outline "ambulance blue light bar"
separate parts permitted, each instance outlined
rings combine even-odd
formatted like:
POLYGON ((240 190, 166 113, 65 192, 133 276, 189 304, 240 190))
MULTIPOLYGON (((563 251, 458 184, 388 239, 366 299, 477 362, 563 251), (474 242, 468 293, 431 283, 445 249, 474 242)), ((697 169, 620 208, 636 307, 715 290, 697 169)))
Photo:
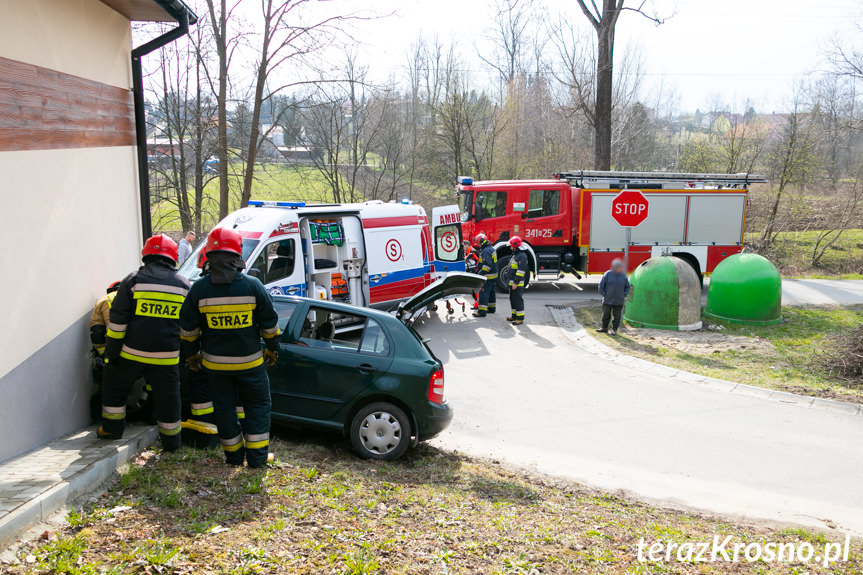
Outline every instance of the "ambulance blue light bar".
POLYGON ((473 178, 471 177, 466 177, 462 176, 457 178, 457 184, 462 185, 468 186, 473 185, 473 178))
POLYGON ((274 201, 249 200, 248 205, 255 207, 278 207, 299 208, 307 206, 305 202, 296 202, 274 201))

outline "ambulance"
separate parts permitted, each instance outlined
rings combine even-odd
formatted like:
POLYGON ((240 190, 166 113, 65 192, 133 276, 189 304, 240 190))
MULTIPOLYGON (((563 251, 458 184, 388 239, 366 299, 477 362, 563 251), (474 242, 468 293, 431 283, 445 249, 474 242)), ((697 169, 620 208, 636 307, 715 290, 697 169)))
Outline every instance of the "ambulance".
MULTIPOLYGON (((290 295, 321 299, 394 312, 404 319, 415 317, 437 300, 478 290, 482 285, 483 277, 465 272, 460 211, 457 205, 434 208, 430 223, 424 209, 417 204, 374 201, 355 204, 327 204, 309 205, 303 202, 253 201, 247 206, 227 216, 218 226, 236 229, 243 237, 243 254, 247 273, 259 278, 272 295, 290 295)), ((180 267, 180 273, 192 281, 200 277, 197 262, 203 242, 180 267)))

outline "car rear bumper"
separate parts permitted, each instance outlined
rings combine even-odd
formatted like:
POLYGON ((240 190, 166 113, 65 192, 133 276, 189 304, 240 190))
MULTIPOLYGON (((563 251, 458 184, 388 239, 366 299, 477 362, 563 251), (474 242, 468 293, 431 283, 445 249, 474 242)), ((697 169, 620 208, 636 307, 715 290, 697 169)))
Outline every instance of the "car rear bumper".
POLYGON ((418 437, 419 441, 424 441, 432 438, 438 435, 448 427, 453 418, 454 410, 447 404, 437 404, 429 402, 429 409, 423 418, 418 422, 419 428, 418 437))

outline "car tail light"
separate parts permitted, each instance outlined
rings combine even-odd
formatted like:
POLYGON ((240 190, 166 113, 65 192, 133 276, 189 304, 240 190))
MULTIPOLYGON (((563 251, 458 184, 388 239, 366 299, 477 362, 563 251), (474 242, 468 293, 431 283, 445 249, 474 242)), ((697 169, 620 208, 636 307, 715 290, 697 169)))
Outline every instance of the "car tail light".
POLYGON ((428 393, 429 402, 437 403, 444 403, 444 370, 441 368, 433 373, 430 378, 428 393))

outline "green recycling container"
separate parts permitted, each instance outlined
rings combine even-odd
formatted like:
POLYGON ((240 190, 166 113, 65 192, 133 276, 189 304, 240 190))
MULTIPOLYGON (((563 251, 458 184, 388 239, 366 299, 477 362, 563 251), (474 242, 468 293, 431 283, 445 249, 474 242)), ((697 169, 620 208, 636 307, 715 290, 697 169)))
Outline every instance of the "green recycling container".
POLYGON ((701 318, 701 283, 698 276, 690 264, 682 259, 672 256, 661 256, 648 259, 637 267, 630 278, 631 288, 627 298, 624 315, 624 320, 632 326, 637 327, 681 331, 700 329, 702 325, 701 318))
POLYGON ((715 269, 710 279, 707 301, 704 315, 710 318, 733 322, 751 324, 775 324, 781 322, 781 277, 776 267, 765 257, 750 253, 739 253, 726 258, 715 269))

